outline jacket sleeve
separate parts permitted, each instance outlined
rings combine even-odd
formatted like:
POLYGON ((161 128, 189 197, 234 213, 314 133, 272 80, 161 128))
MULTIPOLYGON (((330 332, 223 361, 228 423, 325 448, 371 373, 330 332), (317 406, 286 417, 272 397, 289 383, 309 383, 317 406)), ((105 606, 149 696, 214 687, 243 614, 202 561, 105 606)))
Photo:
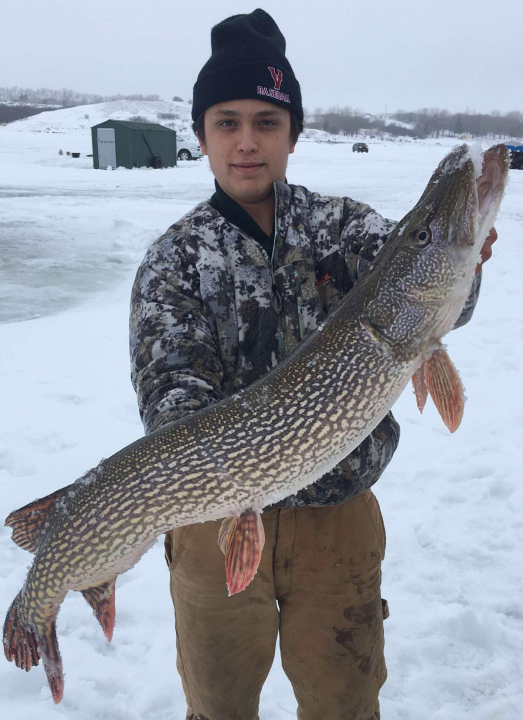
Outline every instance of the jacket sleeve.
POLYGON ((221 400, 224 396, 221 387, 223 371, 216 340, 204 314, 199 288, 199 275, 194 261, 183 247, 183 243, 171 229, 149 249, 138 271, 132 290, 130 324, 131 379, 137 394, 140 414, 147 434, 166 424, 221 400))

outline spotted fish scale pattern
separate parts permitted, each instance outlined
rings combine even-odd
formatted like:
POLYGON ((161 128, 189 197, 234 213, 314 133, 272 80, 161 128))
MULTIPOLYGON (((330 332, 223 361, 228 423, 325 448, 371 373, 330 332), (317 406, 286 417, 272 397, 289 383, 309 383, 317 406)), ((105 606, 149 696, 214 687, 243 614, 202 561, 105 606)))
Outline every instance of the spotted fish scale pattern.
MULTIPOLYGON (((275 183, 275 247, 271 258, 259 244, 205 202, 195 207, 151 246, 137 274, 132 295, 130 328, 131 372, 146 433, 232 395, 267 374, 317 328, 354 285, 384 245, 395 224, 365 205, 349 198, 322 196, 299 186, 275 183)), ((358 447, 316 483, 279 502, 278 506, 324 505, 340 503, 375 484, 390 460, 399 441, 399 427, 390 412, 358 447)), ((469 314, 477 299, 479 287, 470 295, 469 314)))

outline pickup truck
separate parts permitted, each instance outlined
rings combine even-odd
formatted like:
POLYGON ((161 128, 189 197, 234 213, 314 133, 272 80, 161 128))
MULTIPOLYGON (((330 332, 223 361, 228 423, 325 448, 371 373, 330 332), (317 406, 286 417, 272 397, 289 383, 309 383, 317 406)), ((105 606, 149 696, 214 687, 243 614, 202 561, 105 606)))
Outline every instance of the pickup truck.
POLYGON ((199 143, 195 140, 184 139, 177 136, 176 140, 177 144, 177 158, 180 160, 195 160, 203 157, 199 143))

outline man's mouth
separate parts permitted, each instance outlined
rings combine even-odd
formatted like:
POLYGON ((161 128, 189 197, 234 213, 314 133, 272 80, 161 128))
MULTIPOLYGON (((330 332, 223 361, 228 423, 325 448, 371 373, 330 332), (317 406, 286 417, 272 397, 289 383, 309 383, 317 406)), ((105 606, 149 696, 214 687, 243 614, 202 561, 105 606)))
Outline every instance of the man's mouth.
POLYGON ((250 174, 254 173, 263 167, 264 167, 264 163, 240 163, 238 164, 233 164, 233 168, 242 174, 250 174))

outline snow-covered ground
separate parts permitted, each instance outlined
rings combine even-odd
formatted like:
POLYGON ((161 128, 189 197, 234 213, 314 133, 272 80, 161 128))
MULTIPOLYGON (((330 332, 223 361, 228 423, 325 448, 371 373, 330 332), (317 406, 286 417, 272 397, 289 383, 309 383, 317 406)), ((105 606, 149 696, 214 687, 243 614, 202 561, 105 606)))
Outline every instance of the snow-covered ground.
MULTIPOLYGON (((382 588, 392 611, 385 628, 389 678, 382 692, 382 717, 387 720, 491 720, 520 717, 523 698, 521 648, 523 644, 523 491, 521 479, 523 460, 522 358, 523 171, 511 171, 511 181, 497 224, 499 238, 493 258, 485 268, 482 294, 473 321, 448 337, 449 352, 465 383, 468 399, 462 427, 451 437, 431 406, 420 417, 412 393, 406 391, 394 409, 402 427, 402 441, 393 462, 376 487, 389 536, 382 588)), ((0 128, 0 398, 0 516, 75 480, 82 472, 143 434, 129 377, 127 346, 128 303, 134 272, 149 243, 196 203, 212 194, 213 180, 206 160, 181 164, 175 170, 92 171, 88 125, 104 120, 103 112, 91 107, 84 127, 61 110, 0 128), (58 155, 59 149, 83 152, 78 160, 58 155)), ((54 706, 42 667, 25 674, 9 663, 0 661, 0 717, 81 720, 184 720, 186 703, 175 667, 175 632, 162 546, 159 542, 132 571, 120 577, 117 584, 117 620, 113 644, 107 644, 89 608, 76 592, 67 596, 58 618, 58 634, 66 673, 64 702, 54 706)), ((288 167, 288 180, 326 194, 345 194, 369 203, 387 217, 400 219, 418 198, 435 166, 453 142, 371 143, 369 155, 352 153, 350 144, 319 143, 300 141, 288 167)), ((11 543, 9 530, 0 530, 0 617, 22 585, 32 557, 11 543)), ((294 716, 296 704, 289 684, 277 659, 262 693, 260 720, 278 720, 294 716)))

